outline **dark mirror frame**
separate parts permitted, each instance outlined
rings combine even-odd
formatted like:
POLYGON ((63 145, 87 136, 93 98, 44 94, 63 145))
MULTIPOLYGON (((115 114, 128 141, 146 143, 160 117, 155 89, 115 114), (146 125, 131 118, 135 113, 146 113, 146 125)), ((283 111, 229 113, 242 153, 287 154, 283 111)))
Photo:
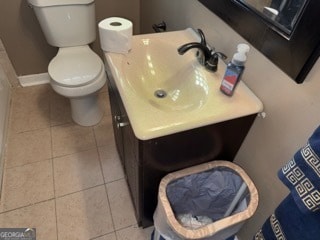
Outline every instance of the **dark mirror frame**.
POLYGON ((281 34, 275 30, 275 26, 247 7, 239 1, 235 0, 198 0, 205 6, 217 15, 268 58, 288 75, 298 83, 302 83, 320 55, 320 0, 309 0, 301 14, 302 14, 299 21, 290 37, 281 34))

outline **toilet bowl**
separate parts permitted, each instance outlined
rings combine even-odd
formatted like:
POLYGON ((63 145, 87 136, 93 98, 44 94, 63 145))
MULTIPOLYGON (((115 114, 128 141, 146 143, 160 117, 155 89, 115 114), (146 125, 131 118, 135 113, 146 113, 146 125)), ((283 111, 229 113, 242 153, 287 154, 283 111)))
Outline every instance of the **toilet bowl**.
POLYGON ((88 45, 83 46, 60 48, 56 56, 50 61, 48 68, 48 72, 51 79, 50 83, 54 91, 61 95, 70 99, 72 119, 78 124, 84 126, 89 126, 96 125, 101 119, 103 115, 103 109, 98 101, 98 91, 103 87, 106 82, 106 76, 103 63, 99 57, 92 51, 88 45))
POLYGON ((99 105, 97 92, 103 87, 106 82, 106 75, 103 63, 99 56, 90 49, 89 44, 95 40, 95 11, 94 0, 28 0, 29 5, 33 8, 47 41, 51 45, 59 48, 57 55, 50 62, 48 68, 48 72, 51 79, 50 84, 55 92, 70 99, 72 118, 78 124, 84 126, 92 126, 98 124, 103 115, 103 108, 99 105))

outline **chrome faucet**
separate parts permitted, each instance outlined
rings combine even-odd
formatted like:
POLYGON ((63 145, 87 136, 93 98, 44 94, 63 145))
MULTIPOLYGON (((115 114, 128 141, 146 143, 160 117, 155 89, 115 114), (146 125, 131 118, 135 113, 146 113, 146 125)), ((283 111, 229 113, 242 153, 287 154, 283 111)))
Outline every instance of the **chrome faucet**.
POLYGON ((201 29, 197 29, 201 40, 199 44, 199 42, 193 42, 185 44, 181 46, 177 49, 179 54, 182 55, 192 48, 197 48, 198 50, 196 56, 200 64, 204 66, 207 69, 214 72, 218 70, 217 69, 219 57, 224 60, 228 57, 226 55, 220 52, 215 52, 214 48, 209 47, 206 42, 206 40, 204 34, 201 29))

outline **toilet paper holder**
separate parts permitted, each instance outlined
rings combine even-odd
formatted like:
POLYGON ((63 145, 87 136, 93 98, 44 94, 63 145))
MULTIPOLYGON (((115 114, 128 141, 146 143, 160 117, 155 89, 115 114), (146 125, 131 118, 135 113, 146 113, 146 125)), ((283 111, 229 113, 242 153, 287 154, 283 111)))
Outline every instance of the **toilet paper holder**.
POLYGON ((167 27, 165 22, 163 20, 162 22, 157 24, 153 24, 152 27, 153 28, 155 32, 165 32, 167 27))

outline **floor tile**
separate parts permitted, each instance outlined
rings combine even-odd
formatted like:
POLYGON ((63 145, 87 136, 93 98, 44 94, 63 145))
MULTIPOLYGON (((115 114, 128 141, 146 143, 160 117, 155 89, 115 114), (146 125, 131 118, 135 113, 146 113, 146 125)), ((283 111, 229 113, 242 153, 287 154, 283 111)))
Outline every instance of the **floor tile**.
POLYGON ((14 91, 12 101, 11 116, 12 122, 11 120, 12 131, 16 133, 50 127, 50 92, 52 91, 49 85, 46 84, 37 86, 24 88, 16 88, 14 91))
POLYGON ((116 235, 114 232, 94 239, 95 240, 117 240, 116 235))
POLYGON ((61 196, 70 193, 82 190, 99 185, 104 183, 97 150, 95 147, 94 149, 86 151, 60 157, 54 159, 54 167, 55 189, 56 196, 61 196))
POLYGON ((95 136, 97 143, 98 146, 114 145, 114 138, 113 131, 112 120, 111 116, 105 116, 98 125, 94 126, 94 130, 95 136))
POLYGON ((85 127, 73 124, 65 124, 67 125, 56 126, 51 128, 52 130, 52 139, 53 157, 56 157, 74 153, 84 151, 92 148, 96 146, 93 132, 92 127, 85 127))
POLYGON ((51 137, 50 128, 44 128, 46 129, 35 130, 21 133, 11 134, 8 140, 7 154, 6 159, 6 167, 20 166, 25 164, 34 162, 42 160, 51 159, 51 137))
POLYGON ((130 195, 129 194, 129 190, 126 182, 125 179, 121 179, 121 180, 110 183, 106 185, 107 187, 107 191, 110 205, 114 224, 116 230, 136 224, 136 221, 133 206, 130 195))
POLYGON ((108 87, 107 82, 98 92, 99 94, 103 92, 104 92, 108 93, 108 87))
POLYGON ((104 91, 105 92, 99 92, 98 99, 99 97, 99 101, 101 105, 102 106, 104 111, 104 115, 111 115, 111 110, 109 101, 109 97, 108 92, 104 91))
POLYGON ((1 203, 3 211, 5 211, 25 206, 53 198, 54 196, 53 184, 52 163, 51 159, 43 161, 25 165, 24 166, 11 168, 6 170, 4 174, 4 181, 2 193, 2 199, 1 203))
POLYGON ((53 91, 50 97, 50 125, 53 126, 69 123, 73 122, 71 115, 70 101, 69 99, 54 92, 53 91))
POLYGON ((91 239, 114 231, 106 193, 104 185, 86 190, 59 198, 56 201, 58 229, 58 238, 63 240, 65 239, 80 240, 84 239, 85 240, 91 239))
POLYGON ((147 240, 151 239, 151 234, 154 228, 155 227, 150 227, 145 229, 141 228, 140 228, 136 225, 134 225, 127 228, 122 229, 116 232, 117 236, 117 240, 133 240, 131 239, 147 240))
POLYGON ((44 202, 40 203, 27 207, 22 208, 12 211, 0 214, 0 226, 3 228, 25 228, 29 227, 32 228, 36 228, 36 240, 57 240, 57 235, 55 211, 55 205, 54 200, 44 202))
POLYGON ((37 227, 37 239, 72 240, 80 239, 89 240, 139 240, 150 239, 151 230, 137 228, 134 211, 121 163, 117 153, 113 135, 112 121, 107 87, 99 91, 99 102, 103 104, 105 114, 101 122, 93 127, 82 127, 72 123, 69 100, 55 93, 48 84, 39 86, 16 89, 13 94, 7 157, 7 167, 4 171, 4 181, 0 207, 0 227, 37 227))
POLYGON ((98 148, 103 170, 104 179, 106 183, 110 182, 124 178, 124 173, 122 165, 118 154, 115 145, 108 145, 110 146, 106 146, 100 147, 98 148))

